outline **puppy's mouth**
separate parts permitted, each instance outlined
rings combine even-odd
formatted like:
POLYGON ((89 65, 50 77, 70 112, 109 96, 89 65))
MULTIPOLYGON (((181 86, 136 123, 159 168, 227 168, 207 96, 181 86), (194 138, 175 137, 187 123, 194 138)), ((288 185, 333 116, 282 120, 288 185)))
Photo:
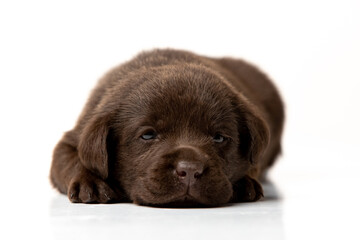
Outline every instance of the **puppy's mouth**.
POLYGON ((137 195, 136 201, 138 204, 150 206, 154 207, 181 208, 190 208, 205 207, 209 207, 209 204, 205 203, 201 196, 194 191, 190 186, 183 185, 176 188, 175 192, 171 191, 167 193, 160 193, 154 190, 150 186, 143 185, 145 188, 147 190, 141 193, 143 194, 137 195))
POLYGON ((136 182, 133 193, 132 198, 135 203, 142 205, 161 207, 173 207, 177 208, 192 207, 214 207, 219 206, 228 202, 232 195, 232 186, 230 182, 223 173, 222 175, 216 167, 211 171, 209 171, 201 176, 201 177, 191 181, 184 181, 169 174, 152 174, 147 178, 141 178, 136 182))

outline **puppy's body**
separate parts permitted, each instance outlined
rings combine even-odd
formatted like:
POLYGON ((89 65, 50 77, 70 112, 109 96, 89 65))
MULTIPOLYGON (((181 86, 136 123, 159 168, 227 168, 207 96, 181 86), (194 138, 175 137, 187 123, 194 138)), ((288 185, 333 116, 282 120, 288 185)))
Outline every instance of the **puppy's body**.
POLYGON ((51 181, 60 192, 67 193, 72 202, 89 202, 132 201, 139 204, 154 205, 173 204, 177 205, 190 204, 218 205, 233 201, 257 201, 262 195, 262 189, 258 181, 280 152, 280 143, 284 116, 282 102, 275 88, 266 76, 254 67, 240 60, 226 58, 218 59, 203 57, 187 52, 171 50, 157 50, 140 54, 134 59, 112 70, 99 81, 81 115, 74 129, 66 133, 55 149, 51 171, 51 181))

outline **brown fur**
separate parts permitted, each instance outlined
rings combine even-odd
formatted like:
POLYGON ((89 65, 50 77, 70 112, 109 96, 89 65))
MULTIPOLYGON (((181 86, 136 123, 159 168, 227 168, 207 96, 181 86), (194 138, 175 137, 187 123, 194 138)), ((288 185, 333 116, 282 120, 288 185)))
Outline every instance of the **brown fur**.
POLYGON ((230 202, 253 201, 260 199, 263 194, 259 181, 268 167, 272 165, 281 148, 280 143, 284 119, 283 107, 279 94, 268 78, 256 68, 243 61, 227 58, 218 59, 199 56, 185 51, 167 50, 156 50, 142 53, 132 60, 114 69, 102 78, 92 93, 74 129, 66 133, 55 148, 51 170, 51 183, 61 192, 67 194, 71 202, 120 202, 129 201, 146 205, 168 205, 173 206, 198 204, 212 206, 216 206, 230 202), (194 177, 194 184, 185 183, 178 168, 183 167, 181 160, 195 168, 195 176, 190 168, 186 168, 194 177), (143 140, 143 133, 157 133, 153 139, 143 140), (219 133, 224 137, 219 143, 214 140, 219 133))

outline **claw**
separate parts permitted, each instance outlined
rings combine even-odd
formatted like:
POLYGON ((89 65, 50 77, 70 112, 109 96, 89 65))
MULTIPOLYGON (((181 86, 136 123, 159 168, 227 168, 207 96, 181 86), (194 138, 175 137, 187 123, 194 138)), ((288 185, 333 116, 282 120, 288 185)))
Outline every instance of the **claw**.
POLYGON ((105 193, 104 192, 105 197, 109 200, 112 199, 105 193))

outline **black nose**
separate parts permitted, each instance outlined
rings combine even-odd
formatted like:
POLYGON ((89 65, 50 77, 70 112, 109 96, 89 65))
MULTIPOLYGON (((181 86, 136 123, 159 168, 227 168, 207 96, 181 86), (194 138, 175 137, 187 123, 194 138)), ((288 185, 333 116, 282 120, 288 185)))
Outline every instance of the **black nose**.
POLYGON ((192 185, 200 178, 203 173, 204 167, 204 165, 200 162, 179 161, 176 166, 176 173, 181 182, 191 186, 192 185))

